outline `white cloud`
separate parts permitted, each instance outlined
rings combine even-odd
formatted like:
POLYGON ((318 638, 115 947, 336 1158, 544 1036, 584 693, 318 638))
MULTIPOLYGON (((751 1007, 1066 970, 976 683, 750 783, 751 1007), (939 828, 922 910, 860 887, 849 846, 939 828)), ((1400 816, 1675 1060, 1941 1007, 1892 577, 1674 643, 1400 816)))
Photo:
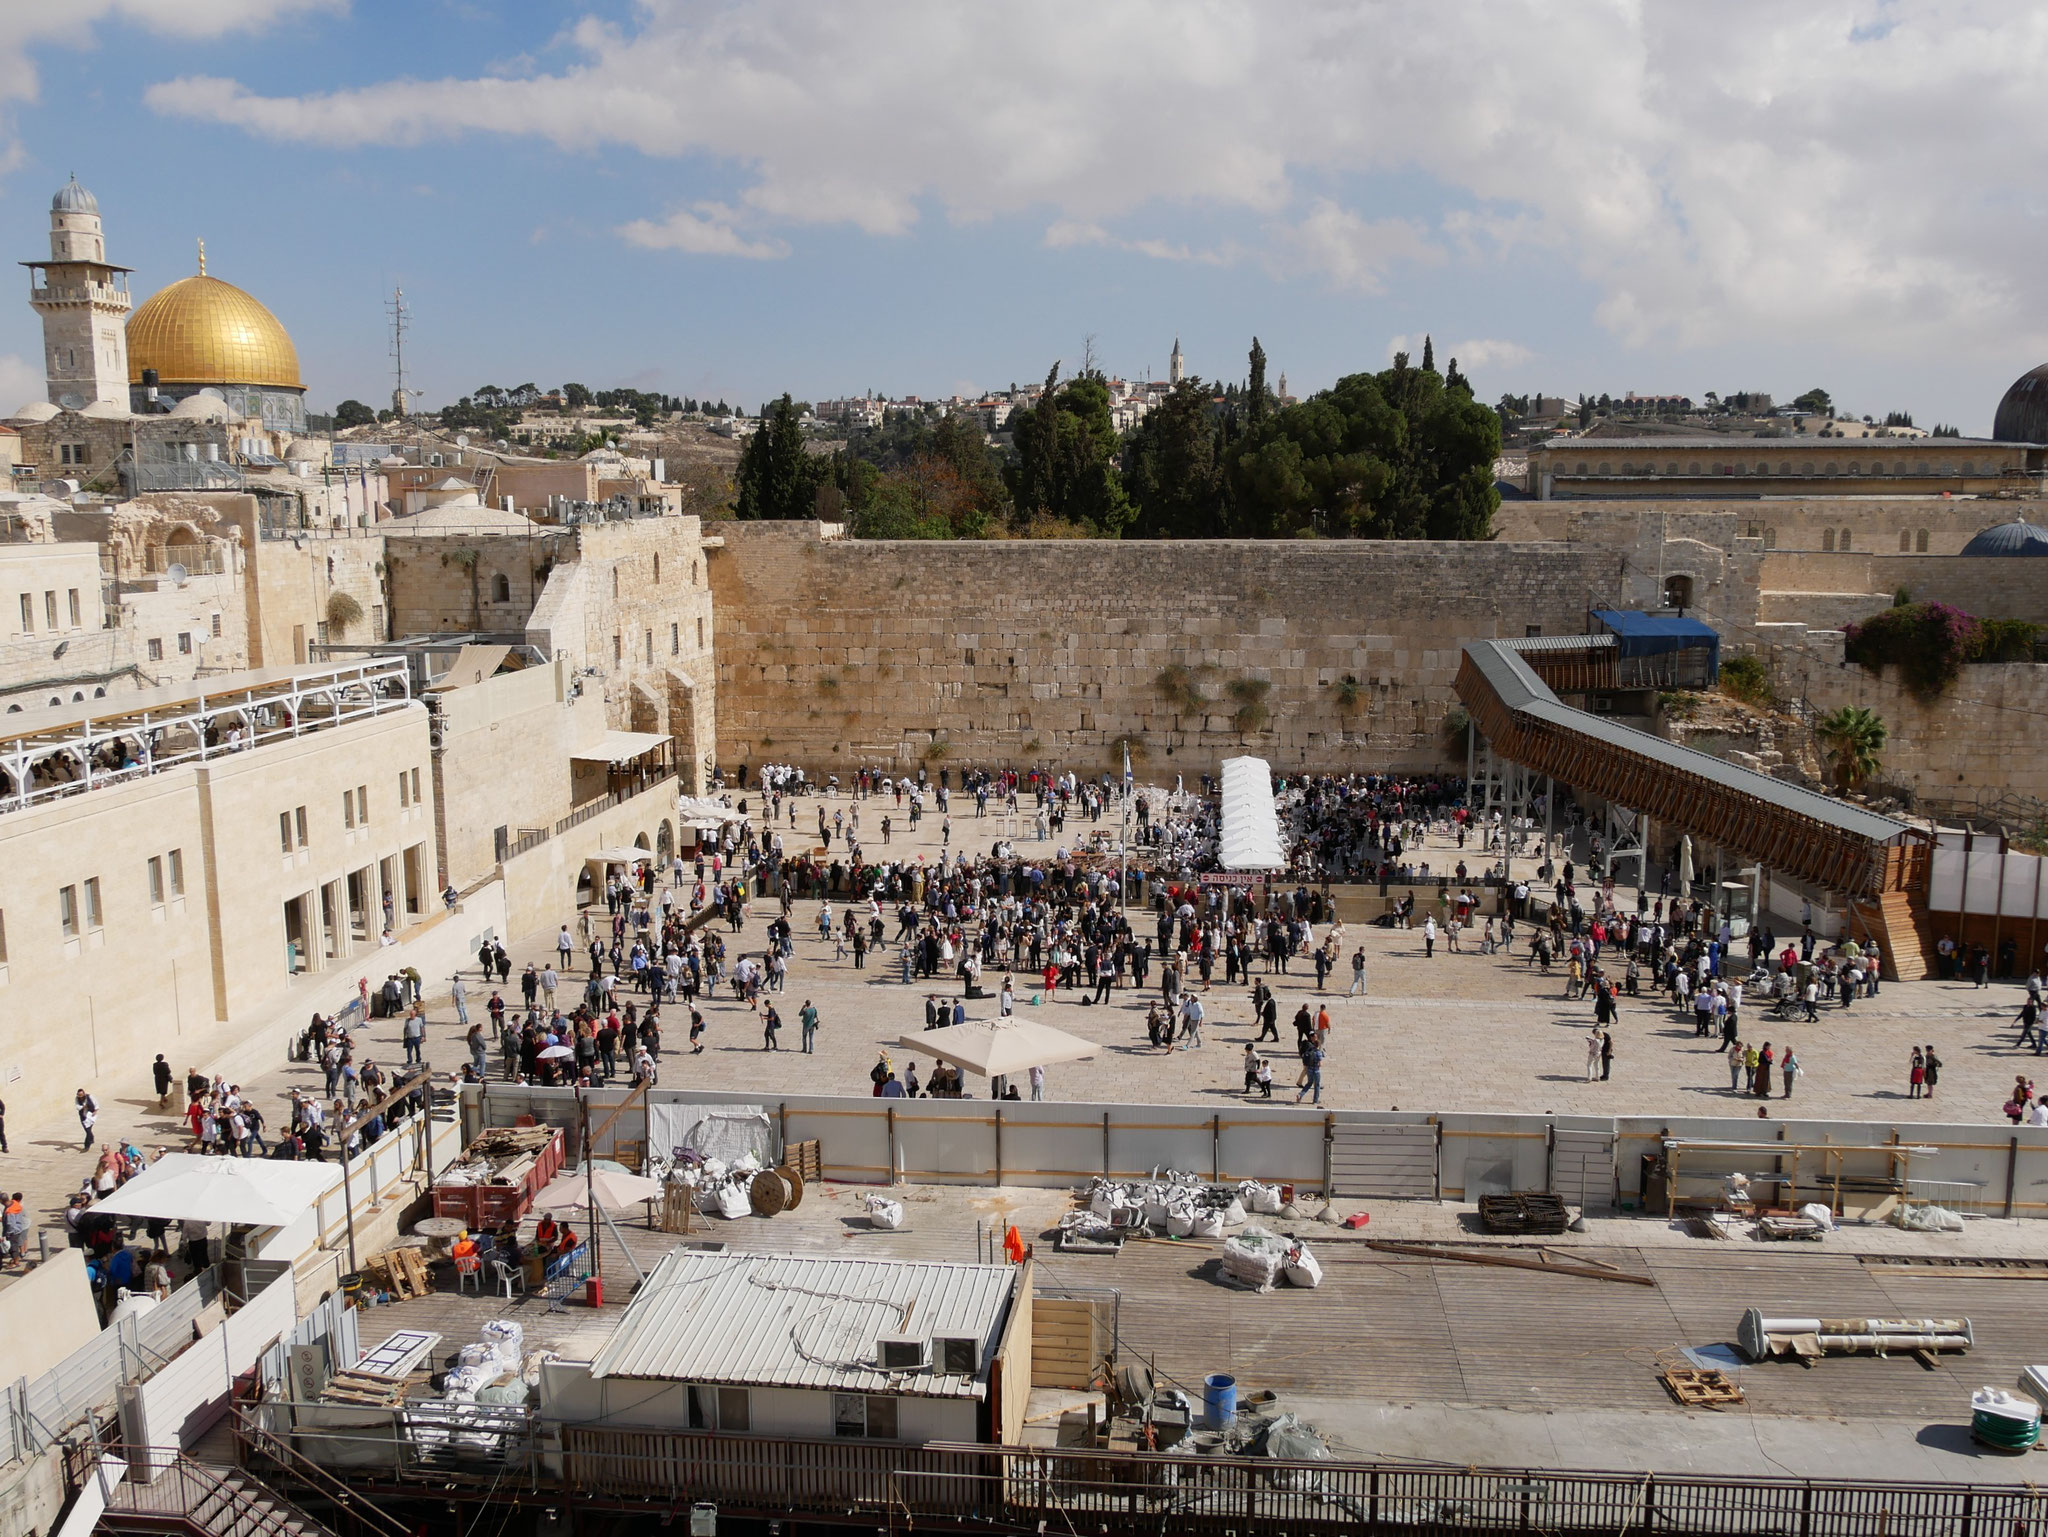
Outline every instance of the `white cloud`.
POLYGON ((620 227, 618 233, 632 245, 650 249, 673 250, 696 255, 725 256, 756 260, 779 260, 789 255, 788 243, 776 238, 750 239, 734 228, 733 211, 715 203, 698 203, 695 212, 677 209, 660 221, 636 220, 620 227))
POLYGON ((1531 360, 1533 354, 1529 348, 1510 340, 1475 337, 1445 348, 1445 357, 1458 360, 1461 370, 1469 374, 1472 370, 1499 367, 1511 367, 1531 360))
POLYGON ((15 354, 0 354, 0 411, 12 411, 25 403, 47 399, 45 374, 41 365, 15 354))
MULTIPOLYGON (((1257 260, 1272 272, 1366 294, 1391 287, 1413 263, 1467 261, 1509 283, 1535 259, 1566 264, 1590 287, 1600 321, 1628 341, 1726 345, 1821 337, 1884 353, 2007 353, 2018 341, 2048 347, 2048 306, 2037 264, 2048 157, 2048 9, 1995 0, 1736 0, 1717 6, 1384 0, 1371 6, 1277 9, 1247 0, 1046 0, 1038 6, 965 7, 925 0, 880 8, 642 0, 626 25, 583 18, 558 39, 572 61, 549 72, 401 81, 308 96, 265 97, 227 79, 181 79, 153 87, 147 100, 164 114, 238 125, 276 140, 337 146, 415 144, 474 132, 535 137, 578 152, 625 148, 660 161, 707 163, 744 178, 730 222, 687 213, 676 240, 761 246, 771 230, 838 224, 889 237, 911 231, 928 209, 956 222, 1022 215, 1042 221, 1049 247, 1095 244, 1167 260, 1257 260)), ((200 13, 217 27, 253 18, 260 0, 75 0, 63 10, 149 19, 200 13)))

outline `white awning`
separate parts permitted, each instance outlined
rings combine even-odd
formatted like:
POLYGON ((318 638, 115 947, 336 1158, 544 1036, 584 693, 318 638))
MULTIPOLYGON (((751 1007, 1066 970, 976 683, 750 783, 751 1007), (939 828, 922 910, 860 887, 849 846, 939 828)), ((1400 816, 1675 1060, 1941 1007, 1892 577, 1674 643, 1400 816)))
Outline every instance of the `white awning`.
POLYGON ((1220 858, 1225 870, 1280 870, 1286 863, 1272 789, 1271 769, 1265 759, 1242 756, 1222 761, 1222 813, 1220 835, 1220 858))
POLYGON ((1051 1026, 1013 1018, 994 1021, 973 1022, 903 1035, 898 1044, 905 1051, 937 1057, 979 1076, 1011 1076, 1035 1067, 1093 1057, 1102 1049, 1095 1043, 1051 1026))
POLYGON ((616 764, 629 761, 668 743, 671 739, 667 734, 618 731, 607 731, 597 744, 590 748, 572 752, 572 760, 616 764))
POLYGON ((119 1216, 203 1221, 256 1226, 286 1226, 308 1210, 340 1178, 338 1165, 319 1162, 280 1161, 169 1153, 91 1208, 95 1211, 119 1216))
POLYGON ((736 810, 717 801, 683 794, 677 797, 677 813, 686 825, 715 829, 730 823, 744 822, 746 818, 736 810))

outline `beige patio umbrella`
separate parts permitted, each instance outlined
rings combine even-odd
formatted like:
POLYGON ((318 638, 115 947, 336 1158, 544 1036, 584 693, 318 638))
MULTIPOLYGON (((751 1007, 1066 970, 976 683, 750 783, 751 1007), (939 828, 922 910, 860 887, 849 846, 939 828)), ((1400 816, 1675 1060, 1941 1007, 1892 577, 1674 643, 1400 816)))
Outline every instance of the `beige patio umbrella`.
POLYGON ((1016 1018, 975 1022, 904 1034, 898 1043, 904 1050, 937 1057, 983 1077, 1014 1076, 1031 1068, 1093 1057, 1102 1049, 1097 1044, 1054 1027, 1016 1018))
POLYGON ((577 1211, 593 1200, 597 1205, 614 1210, 621 1210, 662 1196, 662 1184, 657 1180, 599 1167, 584 1177, 573 1175, 551 1182, 533 1201, 533 1210, 552 1212, 577 1211))

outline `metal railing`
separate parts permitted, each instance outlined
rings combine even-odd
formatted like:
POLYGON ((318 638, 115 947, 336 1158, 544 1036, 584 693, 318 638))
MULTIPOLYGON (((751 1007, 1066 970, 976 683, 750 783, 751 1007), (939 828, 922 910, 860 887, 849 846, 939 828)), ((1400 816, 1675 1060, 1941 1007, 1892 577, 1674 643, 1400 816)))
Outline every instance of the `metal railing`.
MULTIPOLYGON (((643 772, 643 782, 629 789, 615 790, 578 808, 556 822, 553 831, 558 836, 608 810, 624 804, 676 777, 675 767, 663 765, 643 772)), ((654 851, 650 849, 647 854, 650 859, 654 858, 654 851)))
POLYGON ((108 1481, 102 1527, 115 1530, 182 1530, 208 1537, 334 1537, 332 1530, 269 1489, 221 1474, 172 1449, 144 1448, 134 1454, 134 1465, 149 1467, 148 1481, 108 1481))

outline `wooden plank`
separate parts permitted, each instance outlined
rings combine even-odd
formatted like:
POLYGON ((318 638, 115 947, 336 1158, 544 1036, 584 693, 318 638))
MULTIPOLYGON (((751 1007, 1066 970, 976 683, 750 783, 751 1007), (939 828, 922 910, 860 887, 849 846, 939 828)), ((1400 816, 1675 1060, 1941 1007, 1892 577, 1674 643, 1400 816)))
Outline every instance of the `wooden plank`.
POLYGON ((1504 1253, 1454 1249, 1381 1240, 1367 1240, 1365 1246, 1376 1251, 1414 1257, 1560 1274, 1648 1287, 1656 1287, 1655 1278, 1572 1263, 1553 1263, 1540 1259, 1527 1259, 1504 1253))

